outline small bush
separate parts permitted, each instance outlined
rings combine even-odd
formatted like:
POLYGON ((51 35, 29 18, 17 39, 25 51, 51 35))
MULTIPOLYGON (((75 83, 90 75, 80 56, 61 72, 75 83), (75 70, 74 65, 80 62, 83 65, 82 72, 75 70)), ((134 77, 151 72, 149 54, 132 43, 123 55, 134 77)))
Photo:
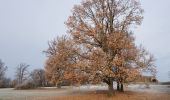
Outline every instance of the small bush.
POLYGON ((34 83, 30 82, 27 82, 20 84, 16 86, 15 85, 15 89, 19 90, 28 89, 32 89, 36 88, 36 85, 34 83))
POLYGON ((63 81, 57 84, 57 87, 66 86, 70 86, 71 85, 71 81, 67 80, 63 80, 63 81))

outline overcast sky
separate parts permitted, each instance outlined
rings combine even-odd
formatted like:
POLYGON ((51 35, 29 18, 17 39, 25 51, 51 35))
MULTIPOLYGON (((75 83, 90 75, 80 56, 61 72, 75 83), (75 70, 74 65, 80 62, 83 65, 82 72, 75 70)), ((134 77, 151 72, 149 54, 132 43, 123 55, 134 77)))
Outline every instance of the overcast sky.
MULTIPOLYGON (((8 74, 7 72, 8 77, 13 77, 15 73, 16 66, 20 63, 26 63, 30 65, 30 70, 37 68, 43 68, 46 58, 42 51, 48 48, 47 42, 52 39, 59 35, 66 34, 66 28, 64 24, 71 12, 73 5, 78 3, 82 0, 0 0, 0 58, 8 67, 8 74)), ((137 44, 141 44, 149 51, 154 54, 157 60, 156 61, 158 72, 157 76, 160 81, 168 81, 168 72, 170 69, 170 10, 170 0, 141 0, 142 7, 145 11, 144 15, 144 19, 142 25, 134 30, 137 44)))

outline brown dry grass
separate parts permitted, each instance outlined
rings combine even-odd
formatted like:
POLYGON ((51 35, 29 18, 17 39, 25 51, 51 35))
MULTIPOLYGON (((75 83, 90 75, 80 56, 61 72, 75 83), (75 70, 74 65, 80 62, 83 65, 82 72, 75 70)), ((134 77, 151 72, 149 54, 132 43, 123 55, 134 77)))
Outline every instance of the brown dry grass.
MULTIPOLYGON (((106 92, 107 91, 104 91, 100 92, 102 91, 98 92, 100 91, 96 92, 82 93, 77 93, 79 94, 75 93, 74 95, 65 96, 57 97, 39 98, 36 98, 36 100, 170 100, 170 94, 154 93, 147 93, 128 92, 120 93, 122 92, 117 92, 115 96, 109 97, 108 96, 106 92)), ((31 99, 32 98, 28 99, 31 100, 31 99)))
POLYGON ((76 96, 72 96, 60 97, 55 100, 170 100, 170 95, 160 94, 155 95, 153 94, 140 94, 134 93, 136 94, 132 93, 134 94, 124 94, 121 93, 117 94, 118 95, 111 97, 106 96, 108 95, 102 94, 88 94, 76 96))
POLYGON ((107 92, 108 91, 95 91, 91 92, 79 91, 74 91, 73 93, 73 91, 67 95, 50 96, 46 95, 42 96, 31 96, 23 97, 25 96, 21 97, 14 97, 11 99, 11 97, 4 99, 0 99, 0 100, 170 100, 170 93, 156 93, 140 92, 133 92, 127 91, 123 93, 121 92, 116 92, 116 95, 112 97, 108 97, 107 92))

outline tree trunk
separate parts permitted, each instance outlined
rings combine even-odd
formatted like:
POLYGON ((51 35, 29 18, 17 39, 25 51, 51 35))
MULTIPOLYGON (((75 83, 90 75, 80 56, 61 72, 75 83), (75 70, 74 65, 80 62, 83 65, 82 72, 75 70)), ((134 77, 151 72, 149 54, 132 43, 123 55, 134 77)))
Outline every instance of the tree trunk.
POLYGON ((61 84, 59 84, 61 83, 57 84, 57 88, 61 89, 59 88, 61 88, 61 84))
POLYGON ((121 92, 124 92, 124 86, 122 82, 121 85, 121 92))
POLYGON ((113 80, 115 79, 107 77, 104 79, 103 78, 103 82, 105 82, 108 86, 108 96, 116 95, 115 94, 115 92, 113 86, 113 80))
POLYGON ((108 95, 111 96, 115 95, 115 92, 113 86, 113 81, 110 81, 110 84, 108 84, 108 90, 109 88, 108 95))
POLYGON ((118 81, 117 83, 117 91, 121 90, 120 89, 120 85, 118 81))

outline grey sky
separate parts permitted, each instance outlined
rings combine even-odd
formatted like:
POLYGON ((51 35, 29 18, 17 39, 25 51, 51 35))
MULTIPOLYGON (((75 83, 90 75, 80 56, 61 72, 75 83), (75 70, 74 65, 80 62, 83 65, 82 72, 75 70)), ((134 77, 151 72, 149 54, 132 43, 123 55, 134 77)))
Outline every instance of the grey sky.
MULTIPOLYGON (((73 5, 78 3, 82 0, 23 0, 0 0, 0 58, 9 67, 7 75, 10 77, 14 77, 14 72, 16 67, 19 63, 24 62, 30 65, 30 69, 43 68, 45 61, 45 55, 41 52, 47 48, 47 42, 52 39, 59 35, 66 33, 66 28, 64 24, 68 17, 71 13, 71 9, 73 5)), ((170 48, 168 44, 170 43, 170 30, 169 26, 170 18, 170 0, 141 0, 142 6, 145 9, 143 25, 135 29, 136 42, 139 44, 143 44, 143 46, 147 48, 147 50, 154 54, 157 60, 156 63, 158 67, 158 79, 162 81, 166 81, 170 79, 168 79, 168 72, 170 69, 170 48)))

